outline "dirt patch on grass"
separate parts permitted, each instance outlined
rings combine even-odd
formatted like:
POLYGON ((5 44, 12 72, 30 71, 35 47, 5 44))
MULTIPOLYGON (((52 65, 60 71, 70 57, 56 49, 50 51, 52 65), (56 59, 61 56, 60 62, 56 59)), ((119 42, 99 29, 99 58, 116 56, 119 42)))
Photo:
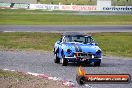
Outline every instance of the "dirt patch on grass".
POLYGON ((63 82, 57 81, 49 80, 45 78, 40 78, 29 75, 27 75, 20 73, 16 72, 12 72, 0 70, 0 88, 69 88, 65 86, 61 83, 63 82))

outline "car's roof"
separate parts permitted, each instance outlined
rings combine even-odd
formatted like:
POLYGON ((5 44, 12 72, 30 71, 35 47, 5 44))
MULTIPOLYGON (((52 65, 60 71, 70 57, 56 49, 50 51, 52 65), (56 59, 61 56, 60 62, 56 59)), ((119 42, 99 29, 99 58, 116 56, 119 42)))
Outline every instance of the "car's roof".
POLYGON ((67 32, 63 33, 63 36, 89 36, 87 34, 78 32, 67 32))

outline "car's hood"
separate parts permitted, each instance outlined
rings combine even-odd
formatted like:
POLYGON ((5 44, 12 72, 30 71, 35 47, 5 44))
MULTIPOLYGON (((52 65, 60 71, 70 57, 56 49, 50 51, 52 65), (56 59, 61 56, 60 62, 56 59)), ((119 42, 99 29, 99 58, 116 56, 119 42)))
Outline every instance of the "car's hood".
POLYGON ((65 43, 65 47, 66 45, 67 47, 68 48, 74 52, 84 52, 89 53, 87 52, 92 53, 96 53, 97 50, 101 50, 97 45, 96 47, 95 43, 91 43, 87 44, 81 43, 71 42, 73 43, 65 43))

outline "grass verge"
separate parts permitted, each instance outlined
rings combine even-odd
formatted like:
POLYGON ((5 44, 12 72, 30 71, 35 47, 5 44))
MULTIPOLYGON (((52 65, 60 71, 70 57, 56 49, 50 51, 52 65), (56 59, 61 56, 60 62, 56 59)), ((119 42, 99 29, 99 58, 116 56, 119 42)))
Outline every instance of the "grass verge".
POLYGON ((62 84, 62 82, 50 80, 48 80, 45 78, 40 78, 29 75, 24 74, 20 72, 13 72, 0 70, 0 88, 69 88, 65 86, 62 84))
POLYGON ((24 73, 19 73, 19 74, 16 72, 4 71, 0 69, 0 76, 1 80, 3 77, 3 79, 10 78, 8 79, 13 78, 17 81, 23 80, 24 79, 28 79, 26 80, 30 79, 33 79, 33 76, 29 75, 31 76, 27 75, 22 74, 24 73))
POLYGON ((65 12, 61 14, 58 13, 62 13, 61 12, 57 12, 58 14, 54 13, 54 11, 52 12, 43 11, 37 10, 33 11, 21 10, 8 10, 4 9, 6 10, 0 10, 0 18, 1 22, 0 20, 0 25, 132 25, 132 15, 73 15, 73 13, 71 12, 65 12), (68 14, 69 13, 71 14, 68 14))
MULTIPOLYGON (((0 32, 0 49, 2 50, 19 49, 17 50, 22 49, 31 50, 38 50, 51 51, 53 50, 53 46, 56 41, 59 40, 61 35, 58 33, 35 33, 31 32, 31 33, 18 32, 14 32, 10 33, 11 32, 6 33, 0 32)), ((112 55, 123 56, 132 57, 132 40, 131 42, 132 37, 132 33, 93 33, 93 36, 95 40, 99 43, 99 45, 102 49, 104 54, 107 55, 112 55)))
POLYGON ((132 47, 131 49, 132 45, 132 40, 131 42, 132 37, 132 33, 96 33, 94 37, 98 42, 100 47, 102 48, 104 54, 107 55, 112 55, 123 56, 132 57, 132 47))
POLYGON ((7 49, 5 50, 12 49, 31 49, 40 50, 51 51, 56 40, 59 39, 60 35, 57 33, 35 33, 31 32, 33 33, 19 32, 15 32, 9 33, 11 32, 6 33, 0 32, 0 49, 7 49))

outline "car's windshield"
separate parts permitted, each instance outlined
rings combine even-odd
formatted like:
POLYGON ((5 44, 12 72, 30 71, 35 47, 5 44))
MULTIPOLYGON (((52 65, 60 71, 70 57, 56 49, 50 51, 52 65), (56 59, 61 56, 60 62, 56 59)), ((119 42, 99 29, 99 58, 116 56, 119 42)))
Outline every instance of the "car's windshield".
POLYGON ((73 42, 86 43, 93 43, 95 41, 89 36, 66 36, 65 38, 66 42, 73 42))

